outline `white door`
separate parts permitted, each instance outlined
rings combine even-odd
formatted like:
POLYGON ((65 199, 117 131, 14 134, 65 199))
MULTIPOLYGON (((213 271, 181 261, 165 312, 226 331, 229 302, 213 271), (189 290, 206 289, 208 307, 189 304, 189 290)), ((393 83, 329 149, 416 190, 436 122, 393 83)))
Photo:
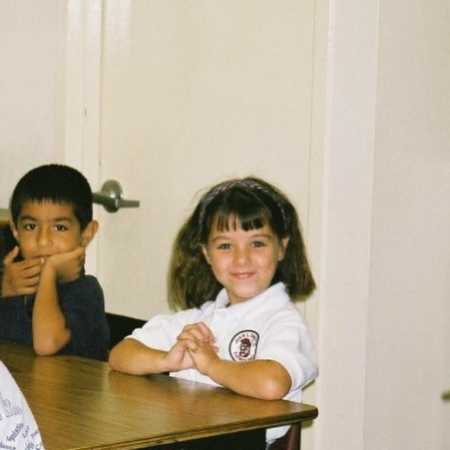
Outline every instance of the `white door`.
MULTIPOLYGON (((307 226, 311 137, 312 86, 313 2, 291 0, 279 3, 258 0, 241 2, 121 0, 87 2, 69 11, 69 27, 85 37, 78 42, 73 36, 68 52, 78 58, 75 48, 84 45, 86 119, 84 154, 72 156, 84 158, 82 166, 97 190, 108 179, 118 180, 124 189, 124 196, 141 202, 140 208, 120 210, 112 214, 96 208, 101 225, 96 251, 90 251, 106 295, 107 310, 144 319, 166 309, 166 274, 172 242, 178 229, 193 207, 200 190, 227 177, 252 174, 266 178, 286 190, 301 212, 303 223, 307 226)), ((69 66, 69 75, 76 79, 79 74, 69 66)))

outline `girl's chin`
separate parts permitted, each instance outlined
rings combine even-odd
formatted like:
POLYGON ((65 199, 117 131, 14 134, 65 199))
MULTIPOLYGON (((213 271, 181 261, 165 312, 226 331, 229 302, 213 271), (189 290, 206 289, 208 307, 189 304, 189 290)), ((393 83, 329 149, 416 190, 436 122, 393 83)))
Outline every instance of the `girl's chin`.
POLYGON ((246 290, 240 290, 238 291, 234 290, 230 292, 231 291, 228 291, 231 304, 235 304, 244 302, 250 300, 255 297, 262 293, 266 289, 250 289, 246 290))

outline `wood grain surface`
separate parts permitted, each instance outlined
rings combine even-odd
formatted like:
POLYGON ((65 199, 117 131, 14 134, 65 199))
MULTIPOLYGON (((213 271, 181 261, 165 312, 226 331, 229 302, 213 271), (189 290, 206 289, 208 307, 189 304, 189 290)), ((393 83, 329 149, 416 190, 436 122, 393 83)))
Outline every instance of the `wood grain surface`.
POLYGON ((281 400, 274 401, 260 400, 237 395, 225 389, 177 379, 162 375, 140 376, 126 375, 110 370, 106 363, 72 356, 59 356, 45 357, 35 356, 31 348, 14 344, 0 342, 0 358, 9 369, 28 401, 38 423, 47 450, 86 449, 127 449, 148 447, 226 433, 293 423, 314 419, 317 415, 317 409, 313 406, 281 400))

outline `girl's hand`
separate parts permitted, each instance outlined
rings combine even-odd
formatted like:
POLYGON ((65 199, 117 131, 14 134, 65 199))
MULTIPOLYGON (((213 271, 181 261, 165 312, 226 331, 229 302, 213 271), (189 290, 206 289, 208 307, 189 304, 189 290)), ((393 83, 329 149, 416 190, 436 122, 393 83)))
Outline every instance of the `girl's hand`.
POLYGON ((189 361, 189 368, 195 368, 203 374, 210 360, 217 357, 217 347, 215 347, 215 338, 210 328, 203 322, 197 322, 199 323, 187 324, 177 338, 177 343, 174 347, 178 345, 184 349, 184 354, 185 362, 189 361))
POLYGON ((202 340, 192 339, 186 339, 185 342, 188 349, 188 353, 192 359, 195 368, 202 374, 207 375, 209 370, 212 366, 214 362, 220 360, 218 353, 218 348, 211 343, 202 340))
POLYGON ((195 367, 194 366, 193 361, 187 349, 185 342, 177 341, 167 354, 165 358, 165 363, 167 366, 169 372, 174 372, 195 367))
POLYGON ((3 261, 4 265, 4 270, 1 289, 1 296, 6 297, 20 295, 27 295, 34 294, 37 290, 39 284, 42 265, 41 259, 37 258, 29 259, 18 262, 13 262, 19 252, 19 248, 16 245, 13 250, 6 255, 3 261))
POLYGON ((207 343, 214 344, 215 338, 210 328, 203 322, 196 322, 198 323, 189 324, 185 326, 180 334, 177 338, 179 340, 195 340, 207 343))
POLYGON ((202 374, 206 374, 209 367, 213 361, 219 359, 218 354, 217 356, 218 349, 215 345, 215 338, 210 328, 203 322, 199 322, 192 324, 186 325, 178 337, 178 342, 182 343, 187 350, 187 353, 191 358, 193 366, 202 374))

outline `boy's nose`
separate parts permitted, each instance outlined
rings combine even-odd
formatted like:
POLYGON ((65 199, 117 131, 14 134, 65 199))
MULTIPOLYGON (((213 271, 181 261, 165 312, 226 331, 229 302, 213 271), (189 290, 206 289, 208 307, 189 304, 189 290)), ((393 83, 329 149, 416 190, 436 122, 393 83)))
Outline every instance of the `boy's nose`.
POLYGON ((42 227, 39 232, 37 242, 39 247, 41 248, 45 248, 51 245, 51 235, 48 229, 44 227, 42 227))

